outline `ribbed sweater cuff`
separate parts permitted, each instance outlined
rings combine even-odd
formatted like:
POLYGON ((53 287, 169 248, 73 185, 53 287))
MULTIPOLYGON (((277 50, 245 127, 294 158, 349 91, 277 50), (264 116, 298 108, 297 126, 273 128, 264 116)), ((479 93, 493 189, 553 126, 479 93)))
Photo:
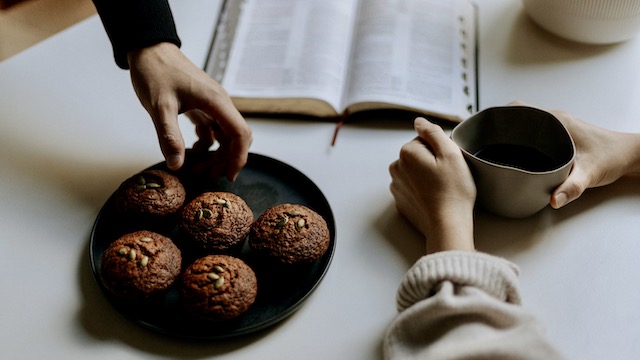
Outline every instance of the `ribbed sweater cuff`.
POLYGON ((505 259, 479 252, 455 251, 447 251, 427 255, 418 260, 406 274, 400 286, 397 296, 397 309, 401 311, 422 300, 434 294, 437 287, 441 282, 446 281, 459 285, 476 287, 501 300, 511 303, 521 303, 518 288, 518 279, 519 271, 517 266, 505 259))
POLYGON ((127 53, 132 50, 150 46, 162 42, 170 42, 182 46, 177 33, 173 17, 167 0, 93 0, 112 45, 115 60, 118 66, 124 69, 128 69, 127 53))

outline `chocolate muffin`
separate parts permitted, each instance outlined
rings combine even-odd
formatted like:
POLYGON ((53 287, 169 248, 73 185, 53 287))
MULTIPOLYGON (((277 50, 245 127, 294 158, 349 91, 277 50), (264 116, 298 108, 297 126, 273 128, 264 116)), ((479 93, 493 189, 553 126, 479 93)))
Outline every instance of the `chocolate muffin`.
POLYGON ((251 210, 242 198, 230 192, 205 192, 192 200, 182 209, 179 221, 179 228, 186 234, 189 241, 208 252, 213 253, 219 253, 232 252, 241 249, 248 234, 254 218, 251 210))
POLYGON ((182 281, 180 291, 182 303, 189 312, 198 319, 214 321, 220 321, 234 318, 246 312, 255 301, 258 289, 257 279, 253 270, 241 259, 227 255, 209 255, 197 260, 186 269, 182 276, 182 281))
POLYGON ((305 206, 297 204, 280 204, 267 209, 253 224, 250 231, 249 244, 250 248, 260 254, 284 264, 300 264, 311 263, 319 259, 328 249, 330 241, 330 233, 326 222, 322 216, 305 206))
POLYGON ((151 298, 162 293, 169 288, 180 275, 182 259, 181 252, 169 238, 160 234, 150 231, 143 230, 123 235, 105 249, 102 256, 100 266, 100 277, 105 288, 114 295, 129 300, 142 300, 151 298))
POLYGON ((186 195, 185 188, 176 176, 165 171, 159 170, 145 170, 131 177, 123 182, 116 191, 115 203, 119 211, 124 214, 136 217, 141 217, 160 218, 177 213, 184 203, 186 195))

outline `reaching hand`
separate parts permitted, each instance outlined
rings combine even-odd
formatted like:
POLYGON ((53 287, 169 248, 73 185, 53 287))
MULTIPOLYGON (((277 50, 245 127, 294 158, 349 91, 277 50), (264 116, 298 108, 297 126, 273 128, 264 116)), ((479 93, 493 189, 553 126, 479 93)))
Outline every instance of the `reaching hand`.
POLYGON ((206 152, 216 140, 220 143, 212 168, 213 175, 225 175, 232 181, 246 163, 252 138, 251 131, 243 118, 234 106, 226 91, 203 71, 192 63, 173 43, 161 43, 150 47, 133 51, 128 54, 132 84, 141 103, 150 115, 154 123, 162 152, 170 169, 178 169, 184 164, 185 152, 184 142, 177 120, 178 114, 184 112, 195 125, 198 138, 192 149, 197 152, 206 152))
POLYGON ((433 124, 422 118, 416 118, 414 126, 419 136, 402 147, 399 159, 390 165, 392 180, 390 188, 395 199, 397 208, 426 238, 427 253, 446 250, 474 250, 473 229, 473 211, 476 194, 476 189, 473 178, 460 150, 438 125, 433 124))

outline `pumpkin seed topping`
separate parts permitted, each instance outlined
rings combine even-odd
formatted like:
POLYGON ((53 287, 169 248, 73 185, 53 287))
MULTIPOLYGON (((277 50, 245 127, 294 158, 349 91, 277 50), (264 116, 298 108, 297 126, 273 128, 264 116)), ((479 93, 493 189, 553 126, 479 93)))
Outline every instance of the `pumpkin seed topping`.
POLYGON ((224 284, 225 280, 225 278, 223 277, 221 277, 215 281, 214 287, 217 289, 219 289, 224 284))

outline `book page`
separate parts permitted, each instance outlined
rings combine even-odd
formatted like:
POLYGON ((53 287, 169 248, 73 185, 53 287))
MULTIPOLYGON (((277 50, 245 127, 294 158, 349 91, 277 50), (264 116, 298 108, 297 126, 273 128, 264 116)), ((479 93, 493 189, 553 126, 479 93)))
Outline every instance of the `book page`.
POLYGON ((261 98, 320 98, 337 109, 340 104, 350 51, 352 30, 357 8, 357 1, 333 0, 244 0, 225 70, 221 83, 232 97, 261 98))
POLYGON ((351 62, 350 82, 344 100, 345 105, 361 102, 368 103, 365 107, 378 103, 394 104, 463 119, 469 116, 471 111, 475 110, 475 22, 473 5, 465 0, 367 0, 361 2, 355 31, 351 62))

